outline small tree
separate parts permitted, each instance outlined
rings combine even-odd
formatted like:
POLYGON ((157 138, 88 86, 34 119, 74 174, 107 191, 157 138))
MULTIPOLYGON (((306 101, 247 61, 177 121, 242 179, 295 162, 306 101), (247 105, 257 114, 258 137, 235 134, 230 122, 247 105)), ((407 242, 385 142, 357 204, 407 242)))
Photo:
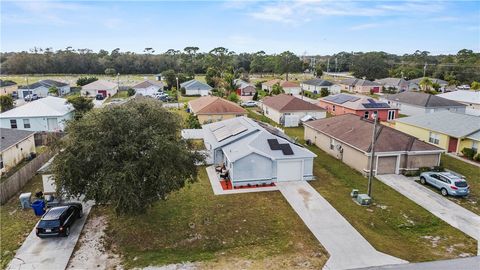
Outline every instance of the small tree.
POLYGON ((474 81, 471 83, 471 90, 480 90, 480 82, 474 81))
POLYGON ((316 77, 320 78, 323 74, 323 71, 321 66, 317 66, 315 71, 316 75, 316 77))
POLYGON ((329 95, 329 93, 328 89, 324 88, 322 88, 320 92, 321 97, 325 97, 329 95))
POLYGON ((441 88, 440 84, 436 83, 432 83, 432 86, 435 91, 437 91, 441 88))
POLYGON ((130 87, 127 91, 127 93, 129 97, 135 95, 136 92, 135 89, 131 88, 130 87))
POLYGON ((104 73, 107 75, 112 76, 116 74, 117 73, 115 69, 113 68, 107 68, 104 73))
POLYGON ((176 75, 174 70, 172 69, 170 69, 163 72, 162 71, 162 76, 164 79, 167 85, 167 88, 170 89, 174 86, 176 85, 176 75))
POLYGON ((277 83, 272 86, 271 95, 278 95, 284 93, 284 89, 281 87, 279 83, 277 83))
POLYGON ((59 89, 57 87, 53 86, 48 89, 48 93, 52 95, 57 96, 59 95, 59 89))
POLYGON ((258 101, 259 97, 258 99, 258 91, 256 91, 252 99, 255 101, 258 101))
POLYGON ((75 119, 79 119, 82 118, 85 113, 91 110, 94 106, 94 105, 91 99, 86 98, 82 96, 72 96, 67 99, 68 103, 72 104, 75 110, 75 119))
POLYGON ((431 87, 433 83, 432 82, 429 78, 424 77, 419 83, 420 87, 421 85, 422 90, 426 91, 430 91, 430 87, 431 87))
POLYGON ((236 103, 239 101, 239 98, 237 94, 233 92, 228 95, 228 100, 236 103))
POLYGON ((193 114, 189 114, 186 120, 186 127, 190 129, 200 129, 201 127, 201 125, 198 119, 198 117, 193 114))
POLYGON ((4 112, 13 108, 14 106, 13 99, 11 95, 10 94, 8 95, 4 95, 0 96, 0 111, 3 112, 4 112))

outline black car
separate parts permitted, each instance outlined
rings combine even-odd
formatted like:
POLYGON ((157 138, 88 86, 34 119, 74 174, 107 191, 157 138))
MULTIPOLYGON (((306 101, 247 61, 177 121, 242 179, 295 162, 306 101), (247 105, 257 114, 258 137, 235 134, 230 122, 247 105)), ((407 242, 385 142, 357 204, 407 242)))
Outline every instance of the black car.
POLYGON ((81 218, 83 214, 82 205, 81 203, 70 203, 66 205, 56 206, 48 209, 42 217, 38 223, 36 229, 36 235, 41 238, 48 237, 58 236, 62 236, 67 237, 70 233, 70 229, 76 220, 81 218))
POLYGON ((103 100, 104 98, 105 97, 101 94, 97 94, 96 96, 96 100, 103 100))

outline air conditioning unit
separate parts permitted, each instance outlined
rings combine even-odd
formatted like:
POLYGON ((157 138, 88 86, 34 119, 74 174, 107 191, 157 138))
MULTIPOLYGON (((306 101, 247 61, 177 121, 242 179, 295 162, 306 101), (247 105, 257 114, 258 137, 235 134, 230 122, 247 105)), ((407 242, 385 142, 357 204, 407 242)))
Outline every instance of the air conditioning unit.
POLYGON ((353 189, 351 193, 350 194, 351 197, 353 198, 357 198, 358 194, 358 189, 353 189))
POLYGON ((356 198, 357 203, 359 203, 361 205, 370 205, 371 202, 371 198, 366 194, 358 194, 358 196, 356 198))
POLYGON ((336 148, 340 153, 343 153, 343 149, 341 145, 339 143, 338 145, 337 143, 336 148))

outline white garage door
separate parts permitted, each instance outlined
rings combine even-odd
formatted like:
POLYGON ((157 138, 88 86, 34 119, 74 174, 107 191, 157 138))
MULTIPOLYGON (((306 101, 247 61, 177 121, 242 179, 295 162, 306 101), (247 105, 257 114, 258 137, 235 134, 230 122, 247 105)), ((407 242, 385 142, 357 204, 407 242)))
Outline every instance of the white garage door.
POLYGON ((303 161, 301 160, 290 160, 288 161, 278 161, 277 164, 277 181, 295 181, 302 180, 303 174, 303 161))

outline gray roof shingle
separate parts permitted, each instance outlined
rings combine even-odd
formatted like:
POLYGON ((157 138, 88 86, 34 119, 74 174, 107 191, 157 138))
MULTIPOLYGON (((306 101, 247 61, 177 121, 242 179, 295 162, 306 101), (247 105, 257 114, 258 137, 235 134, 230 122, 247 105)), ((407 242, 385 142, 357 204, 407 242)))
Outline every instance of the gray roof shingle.
POLYGON ((385 96, 385 99, 392 101, 394 101, 412 105, 430 108, 433 107, 463 107, 467 106, 458 102, 447 99, 437 96, 420 92, 405 91, 405 92, 385 96))
POLYGON ((0 146, 0 150, 1 152, 22 141, 30 136, 36 132, 23 130, 14 129, 10 129, 0 128, 1 141, 0 146))
POLYGON ((304 84, 318 86, 332 86, 333 84, 332 82, 325 80, 317 78, 312 79, 301 82, 304 84))
POLYGON ((32 84, 25 86, 18 87, 21 89, 35 89, 39 87, 43 86, 47 88, 54 87, 61 87, 69 85, 66 83, 61 82, 53 80, 47 79, 46 80, 42 80, 32 84))

